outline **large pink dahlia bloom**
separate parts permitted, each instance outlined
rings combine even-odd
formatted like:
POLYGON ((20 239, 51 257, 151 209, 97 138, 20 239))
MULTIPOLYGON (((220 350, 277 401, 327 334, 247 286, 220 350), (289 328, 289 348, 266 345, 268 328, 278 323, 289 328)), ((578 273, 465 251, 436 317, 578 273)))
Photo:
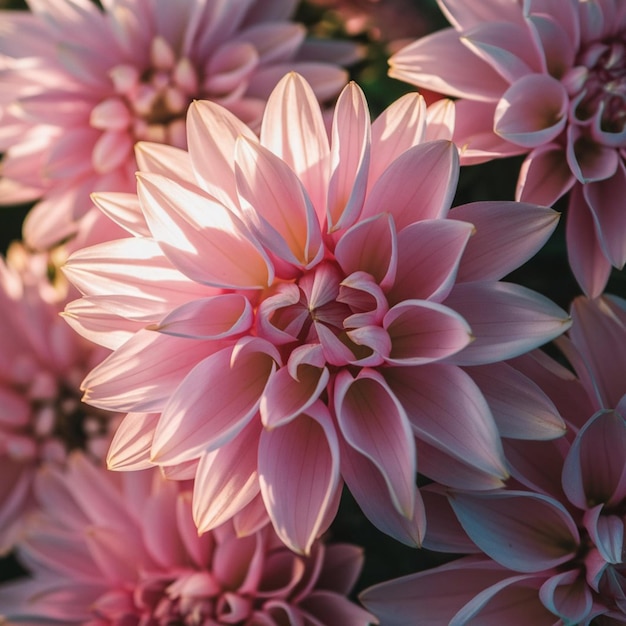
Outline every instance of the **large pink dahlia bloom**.
POLYGON ((365 604, 389 626, 415 624, 415 616, 432 625, 490 624, 524 625, 583 624, 614 625, 626 623, 626 379, 623 374, 626 363, 626 302, 610 296, 594 300, 577 299, 572 307, 573 325, 568 338, 559 338, 579 377, 544 356, 524 356, 513 361, 514 366, 549 392, 566 417, 571 432, 565 437, 550 441, 507 441, 507 454, 513 478, 504 490, 475 493, 434 489, 425 496, 427 512, 435 523, 425 543, 433 548, 456 553, 475 553, 447 565, 370 588, 361 596, 365 604))
POLYGON ((80 383, 85 374, 107 355, 108 351, 86 341, 71 331, 59 316, 68 300, 67 284, 62 280, 52 285, 47 276, 51 259, 46 255, 30 255, 19 244, 12 244, 5 261, 0 259, 0 429, 0 554, 10 548, 20 527, 24 514, 32 507, 32 484, 38 468, 47 463, 63 464, 69 450, 80 448, 102 463, 111 439, 111 424, 118 416, 83 404, 80 399, 80 383))
MULTIPOLYGON (((30 246, 45 248, 74 233, 79 221, 92 207, 88 194, 101 190, 134 191, 136 165, 132 147, 137 140, 157 141, 179 146, 185 145, 184 117, 190 101, 199 98, 215 100, 249 123, 257 125, 271 89, 287 70, 296 69, 310 80, 319 99, 335 98, 348 76, 337 64, 354 58, 355 47, 337 42, 305 42, 305 26, 288 21, 296 6, 296 0, 176 0, 105 0, 100 10, 92 0, 27 0, 32 13, 3 11, 0 21, 0 152, 4 152, 0 201, 5 204, 42 198, 25 222, 25 237, 30 246)), ((100 241, 107 237, 96 229, 100 241)))
POLYGON ((215 626, 222 623, 237 626, 337 626, 365 626, 376 619, 346 598, 359 575, 363 561, 362 550, 354 545, 315 543, 308 558, 292 553, 280 542, 269 525, 263 525, 246 537, 240 537, 229 523, 199 537, 191 517, 191 495, 181 483, 164 480, 159 472, 152 471, 117 474, 96 469, 80 453, 70 457, 66 470, 48 469, 37 478, 36 491, 41 510, 29 520, 17 554, 32 576, 0 587, 0 614, 18 623, 96 626, 215 626))
POLYGON ((419 543, 424 525, 421 501, 415 486, 418 436, 425 472, 444 472, 459 459, 468 467, 466 481, 480 489, 501 485, 506 473, 497 427, 480 389, 458 365, 490 363, 522 353, 561 333, 570 324, 567 314, 537 293, 497 280, 535 252, 554 228, 557 214, 546 208, 510 203, 479 203, 450 209, 459 169, 456 147, 448 140, 424 141, 449 134, 450 103, 443 102, 429 111, 415 93, 396 102, 371 125, 364 95, 354 83, 344 89, 335 110, 330 143, 319 106, 308 83, 293 72, 282 79, 269 99, 258 138, 228 110, 211 102, 194 102, 187 119, 189 153, 160 144, 139 144, 138 198, 127 194, 101 194, 95 201, 134 236, 88 248, 73 254, 64 270, 85 297, 66 308, 67 319, 84 335, 116 350, 84 380, 85 401, 97 407, 132 412, 118 429, 108 460, 112 468, 131 469, 157 464, 176 477, 195 477, 194 516, 201 531, 215 527, 248 505, 263 502, 280 537, 294 550, 306 552, 334 517, 343 478, 374 525, 410 544, 419 543))
POLYGON ((597 296, 604 290, 612 265, 621 269, 626 261, 626 31, 626 5, 620 0, 437 0, 453 26, 414 42, 391 58, 391 76, 458 98, 455 140, 460 147, 462 163, 469 164, 504 156, 526 154, 518 179, 517 199, 548 205, 570 191, 567 227, 568 257, 575 276, 587 295, 597 296))

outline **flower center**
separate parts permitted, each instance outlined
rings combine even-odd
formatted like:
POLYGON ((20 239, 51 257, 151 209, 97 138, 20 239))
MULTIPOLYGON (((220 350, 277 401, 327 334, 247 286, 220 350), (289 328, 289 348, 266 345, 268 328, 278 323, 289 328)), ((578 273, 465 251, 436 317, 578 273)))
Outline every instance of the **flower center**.
POLYGON ((584 94, 576 110, 577 116, 583 119, 588 119, 599 113, 600 117, 600 125, 603 131, 614 133, 619 133, 623 131, 626 124, 626 42, 618 39, 611 42, 596 42, 586 49, 578 60, 578 64, 587 68, 586 78, 583 85, 584 94))

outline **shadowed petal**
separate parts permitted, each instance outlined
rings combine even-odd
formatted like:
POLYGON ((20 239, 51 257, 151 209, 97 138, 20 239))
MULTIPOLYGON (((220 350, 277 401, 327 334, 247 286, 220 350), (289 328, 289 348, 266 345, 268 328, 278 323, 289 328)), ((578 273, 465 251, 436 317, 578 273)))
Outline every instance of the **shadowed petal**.
POLYGON ((333 120, 330 162, 331 172, 328 190, 328 198, 326 210, 327 232, 332 232, 352 226, 357 219, 364 202, 366 190, 370 156, 370 115, 363 92, 355 83, 350 83, 342 92, 336 104, 333 120))
POLYGON ((498 431, 486 401, 479 389, 469 376, 456 366, 435 363, 427 366, 385 369, 385 378, 391 389, 406 411, 415 435, 431 445, 469 465, 500 478, 506 477, 506 468, 498 431))
POLYGON ((563 148, 557 144, 548 143, 537 147, 528 154, 521 167, 516 188, 516 200, 548 206, 552 205, 574 185, 575 179, 566 161, 563 148))
POLYGON ((314 591, 297 604, 304 612, 315 619, 321 624, 339 623, 346 626, 368 626, 375 620, 374 616, 364 610, 360 607, 352 603, 344 596, 330 591, 321 590, 314 591))
POLYGON ((328 507, 333 503, 336 491, 340 485, 339 462, 339 449, 335 430, 327 410, 322 404, 318 403, 309 408, 306 413, 284 425, 270 431, 264 430, 261 435, 259 449, 259 477, 262 495, 277 534, 293 551, 308 554, 314 540, 321 530, 328 507))
POLYGON ((453 208, 449 214, 449 218, 473 224, 475 231, 468 242, 459 267, 457 278, 458 282, 481 280, 498 280, 520 266, 542 248, 557 226, 560 214, 548 208, 520 202, 487 201, 467 204, 453 208))
POLYGON ((414 484, 416 468, 416 457, 413 437, 405 411, 384 380, 376 371, 364 367, 355 380, 347 370, 340 371, 336 376, 334 404, 340 429, 348 444, 369 459, 377 468, 384 478, 396 509, 407 518, 412 518, 414 509, 414 484))
POLYGON ((367 196, 361 216, 362 220, 387 211, 393 216, 398 233, 409 224, 426 219, 437 219, 445 216, 450 208, 456 189, 459 171, 459 165, 457 148, 452 142, 442 140, 417 145, 403 152, 380 176, 367 196), (407 180, 413 181, 411 185, 406 184, 407 180), (394 199, 390 205, 389 197, 394 199), (416 178, 416 171, 420 175, 416 178))
POLYGON ((258 460, 257 450, 262 429, 259 419, 252 419, 239 434, 219 448, 210 452, 206 452, 201 456, 195 477, 193 501, 193 518, 199 533, 212 530, 230 519, 254 499, 260 489, 257 472, 258 460))
POLYGON ((550 577, 540 588, 539 597, 546 608, 563 619, 565 623, 577 624, 585 622, 591 610, 593 602, 592 594, 584 578, 578 570, 570 570, 550 577))
POLYGON ((172 465, 198 457, 203 451, 216 449, 234 437, 256 414, 262 393, 280 358, 272 345, 260 339, 243 339, 236 346, 223 349, 200 362, 189 373, 171 396, 164 409, 155 433, 152 449, 152 461, 158 464, 172 465))
POLYGON ((224 206, 209 197, 191 190, 174 181, 155 174, 139 174, 138 179, 138 193, 148 225, 163 251, 176 267, 191 279, 201 283, 228 288, 264 288, 273 280, 271 265, 267 257, 257 242, 247 231, 239 219, 224 206))
POLYGON ((518 80, 503 94, 496 108, 494 119, 494 131, 503 138, 522 147, 533 148, 553 140, 565 128, 569 99, 564 87, 559 81, 545 74, 530 74, 518 80))
POLYGON ((154 466, 150 461, 150 451, 155 430, 160 415, 156 413, 129 413, 117 427, 107 455, 107 468, 113 470, 141 470, 154 466))
POLYGON ((461 352, 450 358, 454 363, 462 365, 478 365, 515 357, 553 339, 566 330, 572 324, 569 316, 559 307, 543 296, 526 288, 509 283, 478 282, 457 284, 443 304, 455 310, 467 320, 475 340, 461 352))
POLYGON ((583 522, 595 547, 605 562, 613 564, 621 564, 624 545, 625 524, 619 515, 608 513, 604 504, 599 504, 594 507, 587 510, 584 515, 583 522))
POLYGON ((463 528, 473 541, 489 556, 502 565, 519 572, 538 572, 566 562, 575 556, 580 538, 576 525, 564 507, 557 501, 542 495, 519 491, 494 491, 486 493, 451 493, 451 504, 463 528))

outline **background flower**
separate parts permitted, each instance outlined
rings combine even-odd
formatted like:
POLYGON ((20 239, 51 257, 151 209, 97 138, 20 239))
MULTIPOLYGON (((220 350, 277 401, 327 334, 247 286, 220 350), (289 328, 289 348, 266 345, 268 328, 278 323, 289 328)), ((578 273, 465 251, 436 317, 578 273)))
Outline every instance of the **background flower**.
POLYGON ((246 537, 239 537, 231 523, 199 537, 192 520, 190 494, 181 483, 166 481, 155 471, 116 474, 96 469, 80 454, 72 455, 65 471, 49 468, 37 477, 37 496, 42 510, 30 519, 18 552, 22 561, 30 571, 31 578, 0 587, 0 604, 3 615, 9 620, 99 626, 152 624, 165 626, 174 623, 203 626, 214 624, 241 624, 261 626, 276 624, 349 625, 364 626, 376 620, 346 598, 362 567, 362 551, 354 545, 316 543, 309 557, 297 556, 284 547, 268 525, 262 524, 246 537))
MULTIPOLYGON (((398 100, 370 126, 366 102, 357 86, 349 85, 338 98, 330 145, 319 106, 308 84, 294 72, 283 78, 269 99, 258 140, 240 120, 213 102, 194 102, 187 118, 189 154, 165 145, 139 144, 139 195, 104 194, 95 198, 100 207, 135 236, 82 250, 69 259, 64 271, 86 296, 66 308, 67 319, 78 331, 116 351, 84 380, 85 401, 102 408, 133 412, 119 428, 108 459, 111 468, 136 469, 156 463, 176 477, 195 477, 194 516, 201 530, 214 528, 260 496, 280 537, 293 549, 305 552, 334 518, 343 479, 374 525, 410 545, 419 544, 424 528, 423 508, 415 485, 417 436, 425 474, 444 482, 465 474, 468 488, 486 489, 501 485, 506 475, 497 426, 479 387, 459 366, 491 363, 518 355, 561 333, 569 324, 568 315, 538 293, 497 280, 528 258, 544 242, 557 221, 554 211, 524 204, 520 213, 512 203, 479 203, 450 209, 458 173, 457 150, 449 140, 452 108, 445 100, 427 110, 417 94, 398 100)), ((550 425, 548 437, 562 434, 562 427, 550 425)))
POLYGON ((595 300, 577 299, 571 308, 574 322, 568 338, 558 339, 579 374, 579 379, 544 355, 525 356, 512 362, 548 392, 568 419, 570 435, 549 442, 515 441, 505 445, 512 476, 506 489, 478 494, 434 488, 423 493, 431 520, 437 520, 424 544, 436 549, 459 553, 475 553, 443 566, 376 586, 363 593, 362 601, 387 624, 410 624, 417 613, 430 624, 463 624, 473 621, 495 620, 509 624, 553 624, 556 617, 569 624, 599 623, 616 625, 626 620, 624 536, 626 513, 626 380, 612 370, 621 368, 626 340, 626 302, 610 296, 595 300), (613 354, 618 354, 618 363, 607 364, 613 354))
POLYGON ((76 295, 61 276, 53 283, 48 278, 49 271, 54 271, 54 259, 46 254, 31 255, 17 242, 9 249, 6 261, 0 260, 0 306, 2 310, 2 322, 0 326, 0 462, 0 552, 4 553, 11 547, 21 527, 25 513, 32 508, 32 483, 39 468, 47 463, 62 464, 69 450, 82 449, 93 459, 103 462, 110 440, 112 425, 119 415, 84 405, 80 399, 80 382, 87 372, 107 355, 108 351, 86 341, 68 328, 59 315, 68 300, 68 294, 76 295))
POLYGON ((458 98, 455 138, 465 165, 499 157, 527 154, 521 167, 516 196, 520 200, 550 205, 569 191, 567 234, 569 262, 578 281, 588 295, 597 296, 604 290, 612 265, 621 269, 626 261, 626 213, 623 202, 626 186, 626 13, 622 4, 597 0, 555 3, 476 1, 439 0, 440 6, 454 26, 414 42, 390 59, 392 76, 458 98))
MULTIPOLYGON (((34 0, 28 3, 32 13, 3 11, 0 42, 0 151, 4 151, 0 202, 7 204, 43 198, 26 219, 24 234, 28 245, 44 249, 75 233, 78 221, 92 208, 88 194, 98 190, 134 190, 134 142, 147 139, 179 146, 185 145, 184 117, 189 103, 195 98, 208 98, 223 104, 251 125, 258 124, 265 101, 275 83, 289 69, 296 69, 308 77, 318 97, 324 101, 336 96, 348 76, 337 64, 354 61, 356 48, 349 42, 305 42, 305 27, 289 21, 296 1, 248 0, 229 4, 191 0, 173 4, 167 0, 111 0, 104 2, 102 10, 89 0, 34 0)), ((91 229, 91 235, 101 241, 107 238, 106 221, 91 229)))

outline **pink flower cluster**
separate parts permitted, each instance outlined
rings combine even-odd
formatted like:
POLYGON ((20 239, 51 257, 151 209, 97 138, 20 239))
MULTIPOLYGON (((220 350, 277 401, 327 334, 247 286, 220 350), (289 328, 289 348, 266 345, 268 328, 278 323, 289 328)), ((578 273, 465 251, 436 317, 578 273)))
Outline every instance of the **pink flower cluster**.
MULTIPOLYGON (((385 106, 373 105, 345 68, 359 59, 367 65, 362 43, 307 38, 307 25, 291 21, 312 8, 295 0, 26 0, 25 10, 0 10, 0 204, 30 203, 22 233, 0 260, 0 548, 27 572, 0 585, 0 624, 81 624, 83 626, 366 626, 383 625, 626 624, 626 300, 619 289, 626 260, 626 5, 621 0, 437 0, 452 26, 413 41, 391 57, 389 75, 445 96, 429 105, 419 93, 383 97, 385 106), (565 310, 550 299, 554 275, 534 276, 522 286, 523 265, 550 241, 567 202, 566 245, 560 246, 584 295, 568 295, 565 310), (511 199, 465 202, 460 168, 514 155, 511 199), (398 545, 398 554, 420 554, 416 547, 461 558, 416 573, 400 563, 383 577, 367 560, 376 561, 376 545, 398 545), (349 543, 374 534, 363 548, 349 543)), ((379 104, 385 86, 367 85, 379 104)))

